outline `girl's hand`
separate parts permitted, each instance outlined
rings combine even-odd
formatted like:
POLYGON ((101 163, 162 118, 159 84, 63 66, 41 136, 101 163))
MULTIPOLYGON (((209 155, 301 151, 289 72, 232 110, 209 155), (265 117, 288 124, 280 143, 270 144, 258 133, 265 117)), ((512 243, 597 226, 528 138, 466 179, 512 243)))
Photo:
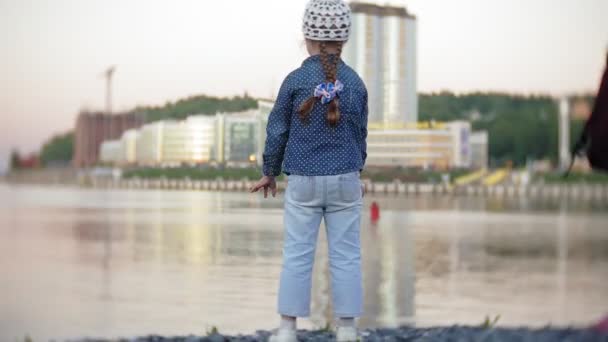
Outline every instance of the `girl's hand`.
POLYGON ((256 192, 262 188, 264 188, 264 198, 267 198, 268 193, 268 189, 270 189, 273 197, 276 197, 277 189, 275 178, 271 176, 263 176, 258 183, 257 183, 252 187, 250 189, 250 193, 252 193, 256 192))

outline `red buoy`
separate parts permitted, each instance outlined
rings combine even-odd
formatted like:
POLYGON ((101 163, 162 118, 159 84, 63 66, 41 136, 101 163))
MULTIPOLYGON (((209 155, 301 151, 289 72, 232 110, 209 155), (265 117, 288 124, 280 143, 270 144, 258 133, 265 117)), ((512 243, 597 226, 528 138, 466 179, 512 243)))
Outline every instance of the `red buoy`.
POLYGON ((380 210, 378 204, 374 201, 371 205, 371 210, 370 208, 371 214, 370 212, 371 219, 372 221, 376 221, 379 220, 380 216, 380 210))

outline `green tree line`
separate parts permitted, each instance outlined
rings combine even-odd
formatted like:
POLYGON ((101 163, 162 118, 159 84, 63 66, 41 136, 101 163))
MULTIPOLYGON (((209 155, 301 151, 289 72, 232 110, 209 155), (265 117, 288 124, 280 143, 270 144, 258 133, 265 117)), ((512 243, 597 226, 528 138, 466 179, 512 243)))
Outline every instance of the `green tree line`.
POLYGON ((189 97, 175 102, 168 102, 164 105, 155 107, 151 106, 137 107, 132 112, 142 112, 146 114, 146 121, 152 122, 169 119, 173 119, 180 120, 184 119, 188 116, 196 114, 209 115, 214 115, 221 112, 230 113, 243 111, 257 108, 257 100, 246 95, 229 98, 222 98, 203 95, 189 97))
POLYGON ((69 163, 72 159, 74 138, 73 132, 68 132, 64 134, 54 136, 47 142, 43 146, 40 153, 40 161, 45 167, 53 164, 60 164, 64 165, 69 163))
MULTIPOLYGON (((553 97, 539 95, 525 96, 500 93, 472 93, 459 95, 449 92, 421 94, 419 98, 419 120, 424 121, 430 120, 443 121, 466 120, 471 122, 474 130, 487 130, 489 135, 489 149, 490 161, 493 166, 499 166, 510 160, 516 165, 524 165, 528 159, 549 159, 556 162, 558 153, 558 103, 553 97)), ((585 121, 571 121, 571 142, 575 141, 581 131, 585 121)), ((588 101, 593 101, 588 97, 584 97, 588 101)))
MULTIPOLYGON (((524 96, 501 93, 482 93, 456 94, 448 92, 419 94, 420 112, 419 121, 431 120, 442 121, 465 120, 471 121, 474 130, 487 130, 489 134, 489 152, 492 165, 498 166, 512 160, 516 165, 524 165, 527 159, 557 159, 558 139, 558 105, 555 99, 543 95, 524 96)), ((257 100, 246 95, 227 98, 200 95, 183 99, 160 106, 140 106, 131 111, 145 113, 147 122, 170 119, 181 120, 192 114, 214 115, 218 112, 239 112, 257 107, 257 100)), ((54 137, 44 145, 41 151, 41 160, 45 166, 53 162, 69 161, 72 157, 73 143, 73 133, 69 133, 54 137)), ((578 136, 583 125, 583 121, 573 121, 571 127, 572 142, 578 136)))
MULTIPOLYGON (((257 108, 257 100, 252 98, 246 94, 243 96, 237 96, 229 98, 225 98, 202 95, 190 97, 173 102, 168 102, 164 105, 160 106, 139 106, 130 111, 133 113, 145 113, 146 121, 151 122, 170 119, 181 120, 192 114, 213 115, 219 112, 227 112, 225 113, 239 112, 257 108)), ((73 131, 53 137, 42 146, 40 153, 40 158, 43 165, 47 166, 55 163, 60 164, 68 162, 72 159, 74 138, 73 131)))

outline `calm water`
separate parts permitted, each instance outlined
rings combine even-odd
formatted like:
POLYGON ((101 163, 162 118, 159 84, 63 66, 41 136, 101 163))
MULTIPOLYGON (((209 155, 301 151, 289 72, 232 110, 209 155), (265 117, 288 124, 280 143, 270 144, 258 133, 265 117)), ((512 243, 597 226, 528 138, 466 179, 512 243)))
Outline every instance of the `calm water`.
MULTIPOLYGON (((153 333, 175 335, 204 334, 212 325, 227 333, 250 333, 258 329, 273 329, 277 322, 275 310, 282 241, 282 198, 265 200, 258 195, 239 193, 103 190, 0 185, 0 342, 30 335, 36 339, 133 336, 153 333)), ((405 323, 421 325, 480 324, 487 315, 501 315, 499 325, 587 325, 608 312, 608 203, 511 201, 474 198, 407 198, 367 196, 362 229, 365 312, 361 326, 392 326, 405 323), (380 222, 371 224, 368 213, 372 199, 382 207, 380 222)), ((313 317, 300 323, 303 328, 323 327, 331 315, 325 234, 321 231, 314 274, 313 317)))

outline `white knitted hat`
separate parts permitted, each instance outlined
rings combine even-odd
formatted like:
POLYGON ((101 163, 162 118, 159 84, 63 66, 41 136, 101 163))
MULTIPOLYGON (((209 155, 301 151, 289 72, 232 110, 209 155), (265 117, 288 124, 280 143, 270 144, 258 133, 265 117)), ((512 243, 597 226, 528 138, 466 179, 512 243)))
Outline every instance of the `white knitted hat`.
POLYGON ((305 38, 317 41, 348 41, 351 24, 351 11, 349 6, 342 0, 310 0, 306 8, 303 20, 303 31, 305 38))

